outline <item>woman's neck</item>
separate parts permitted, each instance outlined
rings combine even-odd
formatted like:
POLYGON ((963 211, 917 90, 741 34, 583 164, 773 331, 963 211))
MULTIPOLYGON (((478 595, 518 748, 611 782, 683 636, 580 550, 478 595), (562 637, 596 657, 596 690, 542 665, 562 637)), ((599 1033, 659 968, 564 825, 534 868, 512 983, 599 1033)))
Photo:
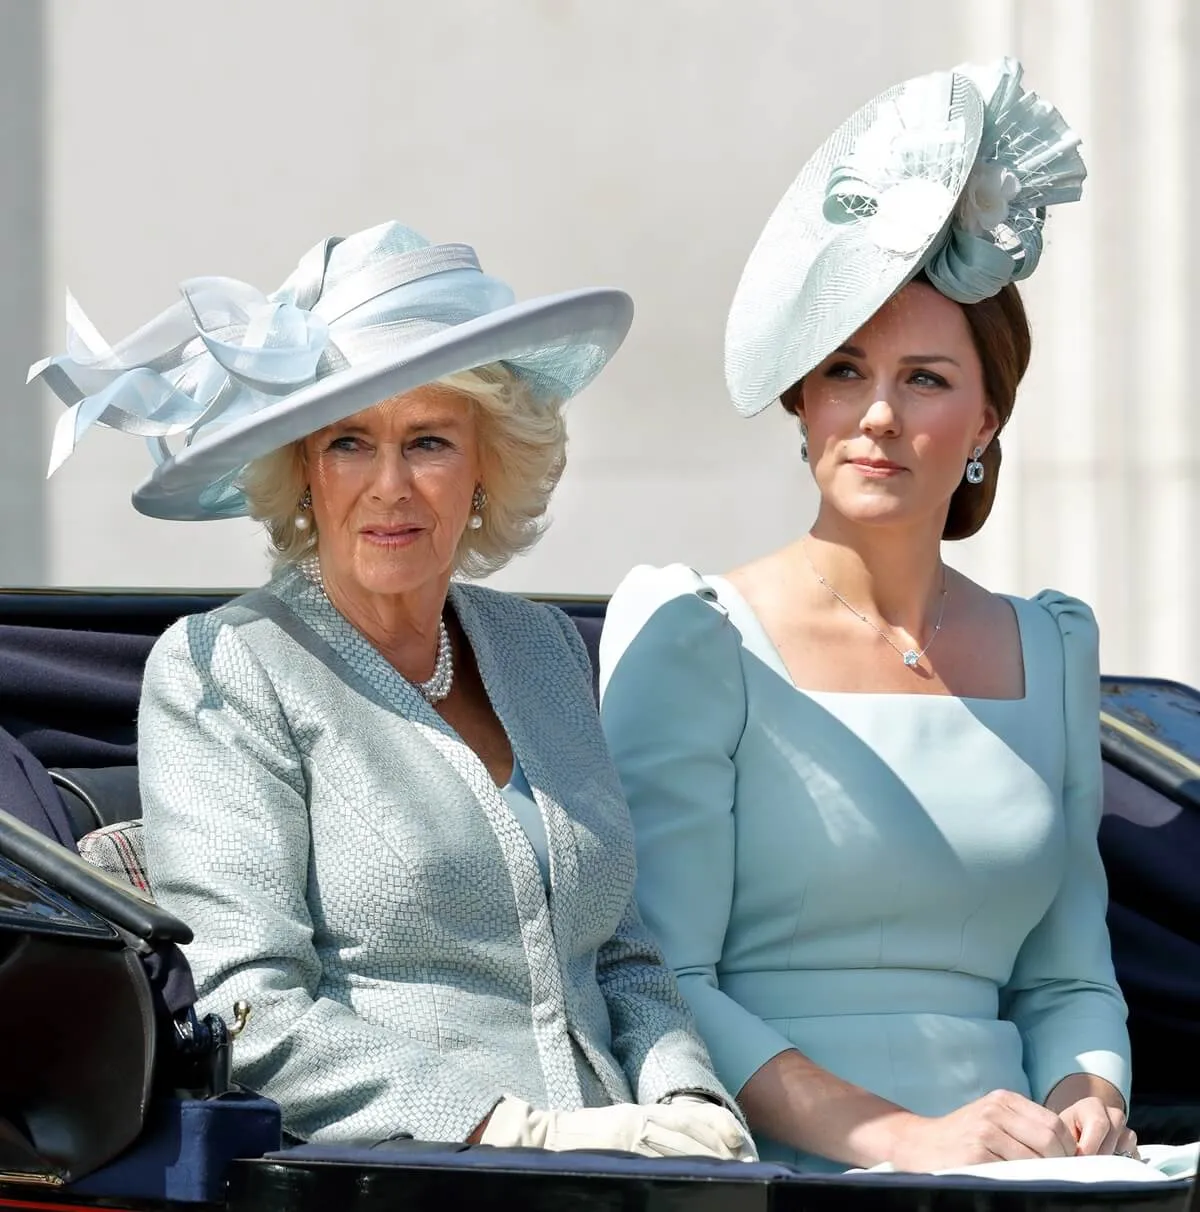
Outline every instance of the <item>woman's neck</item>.
POLYGON ((797 554, 811 565, 814 572, 856 609, 916 636, 920 634, 940 604, 948 573, 941 559, 941 526, 929 523, 884 527, 862 526, 822 511, 807 536, 799 540, 797 554))
POLYGON ((326 595, 331 603, 404 677, 415 682, 425 681, 433 674, 440 636, 439 626, 442 621, 449 584, 449 575, 401 593, 387 594, 373 592, 337 575, 336 571, 322 566, 322 578, 326 595))

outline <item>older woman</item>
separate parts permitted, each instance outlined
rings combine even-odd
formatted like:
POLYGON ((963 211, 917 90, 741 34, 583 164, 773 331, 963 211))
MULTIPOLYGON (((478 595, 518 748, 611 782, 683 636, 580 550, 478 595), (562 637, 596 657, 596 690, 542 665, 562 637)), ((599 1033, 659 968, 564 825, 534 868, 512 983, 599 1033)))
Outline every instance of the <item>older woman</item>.
POLYGON ((1055 110, 1021 87, 1020 65, 935 73, 889 90, 848 121, 808 162, 769 222, 749 260, 728 320, 725 367, 736 406, 750 416, 779 398, 800 424, 801 448, 821 497, 814 525, 791 545, 716 577, 679 566, 634 570, 612 600, 602 646, 603 718, 635 819, 641 905, 693 1007, 722 1079, 738 1094, 765 1155, 833 1167, 880 1165, 921 1171, 989 1161, 1134 1152, 1125 1117, 1130 1063, 1124 1004, 1114 978, 1105 923, 1106 889, 1096 841, 1101 805, 1096 621, 1084 603, 1051 591, 1028 600, 994 594, 946 566, 941 544, 976 533, 989 515, 1000 467, 999 438, 1030 356, 1030 334, 1014 281, 1036 267, 1046 206, 1078 198, 1084 173, 1074 136, 1055 110))
POLYGON ((158 437, 184 431, 188 439, 135 494, 135 505, 152 516, 202 518, 248 512, 265 523, 277 564, 270 583, 209 614, 179 620, 156 645, 146 671, 140 719, 140 761, 149 870, 156 897, 193 927, 192 962, 204 1009, 227 1011, 240 998, 253 1008, 235 1050, 236 1079, 279 1101, 292 1134, 322 1140, 398 1137, 746 1158, 753 1152, 634 902, 631 822, 593 709, 588 655, 562 613, 452 579, 492 571, 535 540, 565 456, 561 403, 588 383, 623 340, 632 306, 619 291, 584 291, 518 304, 463 245, 432 246, 408 229, 390 224, 316 247, 270 299, 226 278, 189 281, 178 306, 112 350, 74 334, 72 353, 36 369, 73 404, 57 441, 60 458, 91 420, 158 437))

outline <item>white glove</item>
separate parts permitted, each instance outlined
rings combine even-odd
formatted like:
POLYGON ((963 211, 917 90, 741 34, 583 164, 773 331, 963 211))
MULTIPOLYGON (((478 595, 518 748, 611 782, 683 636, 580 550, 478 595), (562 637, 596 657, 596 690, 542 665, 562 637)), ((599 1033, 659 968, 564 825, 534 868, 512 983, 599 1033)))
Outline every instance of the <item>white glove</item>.
MULTIPOLYGON (((659 1105, 675 1106, 686 1105, 694 1111, 696 1120, 711 1125, 712 1130, 719 1132, 722 1139, 733 1140, 735 1130, 737 1143, 731 1156, 736 1160, 754 1162, 759 1160, 756 1147, 751 1136, 727 1107, 702 1096, 682 1093, 666 1097, 659 1105)), ((694 1129, 688 1128, 689 1134, 694 1134, 694 1129)))
POLYGON ((756 1160, 755 1148, 737 1119, 728 1109, 705 1100, 681 1095, 669 1104, 650 1105, 624 1104, 571 1111, 539 1110, 520 1100, 506 1097, 495 1107, 480 1138, 481 1143, 503 1147, 536 1147, 554 1151, 612 1149, 653 1157, 708 1156, 732 1160, 756 1160))

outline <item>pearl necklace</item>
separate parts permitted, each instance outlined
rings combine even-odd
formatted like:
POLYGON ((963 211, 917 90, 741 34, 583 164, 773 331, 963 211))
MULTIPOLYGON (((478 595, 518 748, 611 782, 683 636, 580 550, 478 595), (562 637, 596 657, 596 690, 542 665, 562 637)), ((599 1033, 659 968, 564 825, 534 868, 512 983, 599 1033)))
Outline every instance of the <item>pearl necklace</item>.
POLYGON ((848 610, 878 633, 901 657, 906 667, 915 667, 924 657, 936 639, 942 627, 943 619, 948 593, 948 585, 943 572, 943 585, 940 597, 940 607, 933 633, 928 642, 920 651, 912 648, 902 649, 879 627, 864 613, 860 611, 849 602, 816 570, 802 545, 801 550, 807 564, 819 583, 838 601, 848 610))
MULTIPOLYGON (((438 643, 433 674, 424 682, 411 682, 419 692, 432 706, 447 698, 452 688, 454 676, 453 651, 447 626, 443 618, 438 624, 438 643)), ((326 593, 318 557, 312 554, 299 561, 298 568, 321 592, 326 593)))

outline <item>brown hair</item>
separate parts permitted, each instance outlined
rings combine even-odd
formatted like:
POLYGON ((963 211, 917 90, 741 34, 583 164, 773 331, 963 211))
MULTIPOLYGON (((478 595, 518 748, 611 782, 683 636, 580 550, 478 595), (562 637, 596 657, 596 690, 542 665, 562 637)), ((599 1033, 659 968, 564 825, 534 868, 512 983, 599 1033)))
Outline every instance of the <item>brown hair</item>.
MULTIPOLYGON (((998 416, 999 428, 981 457, 985 472, 983 483, 974 486, 963 480, 952 495, 943 532, 945 540, 966 539, 979 531, 989 515, 994 502, 1002 456, 999 436, 1012 414, 1017 388, 1027 369, 1031 353, 1031 336, 1023 303, 1016 285, 1009 283, 997 294, 978 303, 961 305, 982 367, 984 388, 987 400, 998 416)), ((799 415, 803 384, 803 379, 782 393, 781 398, 785 409, 794 415, 799 415)), ((914 280, 929 284, 923 274, 914 280)))

